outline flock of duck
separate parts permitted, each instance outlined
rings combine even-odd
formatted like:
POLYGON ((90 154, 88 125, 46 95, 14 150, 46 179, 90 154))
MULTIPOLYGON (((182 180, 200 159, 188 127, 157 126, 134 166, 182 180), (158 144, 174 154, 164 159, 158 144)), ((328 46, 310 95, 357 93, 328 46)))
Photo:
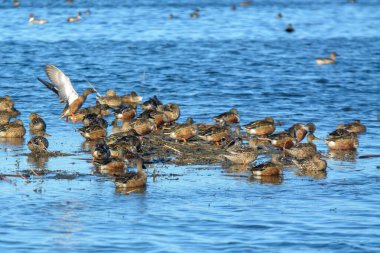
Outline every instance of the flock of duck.
MULTIPOLYGON (((281 175, 286 162, 306 171, 326 171, 327 164, 324 158, 317 150, 314 140, 320 140, 314 134, 316 130, 315 124, 311 123, 304 124, 300 123, 295 124, 285 131, 275 133, 276 123, 272 116, 251 122, 240 127, 240 115, 235 108, 214 117, 215 124, 195 123, 190 117, 183 125, 176 122, 180 116, 180 105, 172 103, 164 104, 155 96, 143 102, 142 97, 134 92, 121 96, 117 95, 113 90, 108 90, 104 96, 100 95, 94 87, 85 89, 82 95, 78 94, 71 83, 70 78, 54 65, 48 64, 44 68, 49 81, 38 78, 40 82, 57 95, 61 103, 66 103, 60 117, 73 122, 83 122, 83 127, 79 128, 80 134, 92 143, 92 159, 94 164, 99 170, 114 175, 117 187, 122 188, 145 187, 147 174, 143 171, 144 161, 142 151, 145 145, 155 136, 170 143, 175 144, 177 148, 168 145, 164 146, 177 152, 191 157, 198 149, 205 153, 212 149, 218 151, 220 155, 218 159, 227 161, 232 164, 240 164, 252 171, 252 174, 260 177, 281 175), (256 166, 252 164, 263 150, 271 155, 271 160, 256 166), (89 94, 98 93, 96 105, 85 108, 81 108, 89 94), (110 114, 111 109, 116 117, 112 123, 112 134, 107 135, 108 122, 103 118, 110 114), (137 166, 137 171, 130 171, 125 168, 133 165, 137 166), (306 136, 307 142, 302 142, 306 136)), ((347 151, 356 149, 359 143, 358 134, 366 131, 366 127, 358 120, 351 123, 337 126, 327 137, 325 141, 329 149, 347 151)), ((22 138, 27 133, 22 121, 17 119, 10 123, 10 119, 18 116, 20 112, 15 109, 14 101, 8 96, 0 97, 0 138, 22 138)), ((38 113, 30 113, 29 132, 34 136, 26 143, 31 152, 36 155, 43 155, 48 153, 49 142, 46 137, 50 136, 46 131, 46 123, 38 113)), ((152 152, 159 151, 163 146, 156 146, 152 152)))

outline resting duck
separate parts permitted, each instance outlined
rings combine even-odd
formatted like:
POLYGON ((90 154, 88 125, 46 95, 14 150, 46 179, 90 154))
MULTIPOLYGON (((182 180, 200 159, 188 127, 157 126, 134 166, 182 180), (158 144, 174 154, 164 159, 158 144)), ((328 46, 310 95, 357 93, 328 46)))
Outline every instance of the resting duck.
POLYGON ((366 126, 361 123, 360 120, 355 120, 354 122, 337 126, 336 129, 344 129, 351 133, 361 133, 366 131, 366 126))
POLYGON ((44 120, 43 120, 41 116, 36 113, 31 113, 29 118, 30 120, 29 126, 30 130, 32 133, 36 133, 40 132, 42 133, 46 132, 46 124, 44 120))
POLYGON ((163 112, 167 115, 168 119, 167 123, 171 123, 177 120, 180 116, 180 110, 179 105, 171 103, 170 103, 166 105, 161 105, 157 107, 157 111, 159 111, 163 112))
POLYGON ((49 147, 49 143, 47 139, 45 137, 41 136, 35 136, 28 141, 27 145, 29 149, 32 153, 41 153, 46 152, 48 147, 49 147))
POLYGON ((153 96, 153 97, 146 101, 142 103, 141 108, 144 110, 153 110, 157 108, 158 106, 163 105, 161 101, 156 97, 158 96, 153 96))
POLYGON ((337 129, 328 135, 328 137, 325 141, 325 142, 331 150, 354 150, 358 147, 359 143, 357 136, 355 133, 351 133, 344 129, 337 129))
POLYGON ((292 25, 293 24, 288 24, 287 28, 284 30, 289 33, 293 33, 295 30, 292 25))
POLYGON ((276 154, 272 154, 272 156, 271 161, 265 162, 254 167, 253 167, 251 171, 254 176, 278 176, 282 174, 283 170, 283 166, 280 160, 280 155, 276 154))
POLYGON ((132 92, 129 94, 125 95, 121 97, 123 105, 124 104, 138 104, 142 101, 143 97, 138 95, 136 92, 132 92))
POLYGON ((134 172, 130 171, 115 178, 116 187, 120 189, 121 187, 122 189, 129 188, 134 188, 145 187, 146 185, 147 180, 147 176, 143 169, 146 169, 144 165, 143 161, 140 157, 140 159, 136 159, 136 162, 137 172, 134 172))
POLYGON ((4 111, 0 111, 0 125, 1 125, 9 123, 10 119, 13 117, 10 112, 4 111))
POLYGON ((25 135, 26 131, 22 121, 20 120, 16 120, 12 122, 2 125, 0 125, 0 138, 21 138, 25 135))
POLYGON ((153 119, 152 118, 146 119, 138 118, 140 119, 136 119, 130 122, 124 122, 122 126, 122 130, 125 131, 129 131, 133 129, 139 136, 143 136, 148 134, 152 132, 153 131, 155 127, 155 123, 153 119))
POLYGON ((228 126, 212 125, 214 126, 208 127, 207 126, 203 132, 201 127, 199 130, 198 137, 204 140, 209 142, 213 142, 215 145, 219 146, 222 141, 225 140, 229 139, 231 135, 231 128, 228 126))
POLYGON ((111 108, 119 108, 122 104, 122 99, 121 97, 116 95, 116 92, 112 90, 108 90, 105 96, 98 96, 97 98, 97 102, 98 100, 100 104, 105 105, 106 105, 111 108))
POLYGON ((35 16, 33 14, 29 14, 29 24, 41 24, 39 25, 46 24, 47 22, 47 20, 43 19, 35 19, 35 16))
POLYGON ((73 17, 69 17, 67 18, 67 22, 77 22, 81 20, 81 12, 79 12, 78 11, 77 16, 73 17))
POLYGON ((79 96, 73 87, 71 82, 69 78, 59 69, 53 65, 47 64, 45 67, 46 74, 52 83, 46 81, 39 78, 36 78, 48 88, 58 95, 61 103, 66 102, 66 108, 61 112, 60 118, 66 117, 66 120, 70 115, 72 119, 76 120, 75 115, 74 115, 81 107, 85 101, 88 95, 97 92, 93 89, 89 88, 85 90, 83 94, 79 96))
POLYGON ((238 123, 240 120, 239 114, 237 110, 238 109, 233 108, 228 111, 221 114, 215 117, 213 117, 213 121, 214 119, 217 123, 224 124, 224 123, 229 124, 238 123))
POLYGON ((300 143, 305 137, 308 132, 310 133, 314 133, 316 129, 316 126, 312 123, 307 123, 306 125, 297 123, 298 124, 295 124, 288 129, 288 131, 292 137, 296 139, 297 143, 300 143))
POLYGON ((256 135, 262 137, 264 137, 271 134, 275 131, 275 126, 273 117, 268 117, 261 120, 254 121, 247 124, 243 126, 246 130, 248 134, 256 135))
POLYGON ((329 64, 335 64, 336 62, 335 57, 339 55, 335 52, 331 52, 330 54, 330 58, 317 58, 315 59, 316 63, 320 65, 329 64))
POLYGON ((313 133, 309 133, 307 137, 307 143, 299 143, 296 145, 288 149, 285 149, 285 152, 288 156, 299 159, 304 159, 312 156, 316 154, 317 150, 316 146, 313 142, 313 140, 321 140, 315 136, 314 135, 313 133))
POLYGON ((185 124, 179 124, 173 131, 169 133, 170 138, 172 138, 177 140, 181 140, 184 142, 188 142, 186 141, 194 137, 198 134, 198 126, 194 124, 193 119, 190 117, 189 117, 186 122, 185 124))
POLYGON ((136 113, 136 107, 132 106, 129 106, 125 107, 118 109, 114 111, 114 116, 115 114, 116 119, 120 119, 124 121, 130 121, 135 117, 136 113))
POLYGON ((298 160, 294 159, 291 161, 299 168, 303 170, 310 170, 319 171, 326 170, 327 164, 327 162, 326 161, 321 159, 323 156, 321 154, 317 153, 311 157, 302 160, 298 160))
POLYGON ((249 147, 243 146, 241 140, 234 144, 234 146, 228 148, 227 151, 230 154, 222 155, 226 158, 233 163, 238 164, 243 164, 243 166, 245 166, 250 163, 257 159, 258 153, 257 146, 255 145, 250 145, 249 147))
POLYGON ((145 110, 136 118, 139 119, 152 119, 154 123, 154 130, 158 130, 159 127, 165 123, 169 122, 169 118, 167 114, 166 113, 162 111, 152 110, 145 110))
POLYGON ((101 138, 103 138, 107 136, 107 129, 99 125, 93 124, 95 125, 90 125, 86 127, 83 127, 78 129, 81 135, 88 140, 95 140, 101 138))
POLYGON ((92 113, 84 116, 83 120, 83 124, 86 128, 87 127, 91 125, 98 125, 104 128, 107 128, 108 126, 108 122, 100 116, 94 113, 92 113))
POLYGON ((109 147, 105 141, 104 139, 99 139, 95 144, 93 149, 92 152, 92 156, 94 161, 104 161, 109 160, 111 155, 109 147))

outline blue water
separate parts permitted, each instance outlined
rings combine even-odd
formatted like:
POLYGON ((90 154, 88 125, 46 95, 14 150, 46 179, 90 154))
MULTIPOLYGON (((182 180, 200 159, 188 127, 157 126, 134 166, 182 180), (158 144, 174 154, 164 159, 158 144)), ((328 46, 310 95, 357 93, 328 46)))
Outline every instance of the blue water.
MULTIPOLYGON (((147 1, 78 1, 71 5, 61 1, 22 1, 22 7, 12 9, 10 1, 0 3, 0 96, 11 94, 26 126, 30 112, 39 112, 47 122, 51 150, 75 154, 68 157, 54 157, 37 161, 25 155, 29 133, 18 143, 2 140, 0 144, 1 174, 14 174, 26 169, 44 169, 78 175, 73 180, 57 178, 54 173, 43 176, 32 176, 29 183, 17 178, 11 178, 12 182, 0 181, 0 251, 37 252, 83 252, 128 251, 181 252, 210 251, 240 252, 253 251, 287 252, 303 251, 342 252, 378 252, 380 248, 379 198, 380 182, 380 158, 358 159, 359 155, 380 154, 379 120, 380 110, 380 2, 359 0, 357 4, 349 4, 344 1, 276 0, 258 0, 249 8, 238 7, 235 12, 228 8, 234 1, 147 1), (54 95, 35 79, 45 77, 43 69, 46 63, 55 64, 69 75, 76 89, 81 93, 88 85, 86 79, 92 82, 100 92, 113 88, 119 93, 137 92, 147 98, 156 94, 163 102, 179 103, 182 111, 181 122, 191 115, 197 122, 212 122, 212 117, 233 107, 239 109, 242 124, 269 116, 284 123, 278 130, 287 128, 294 123, 313 121, 317 126, 316 136, 324 137, 338 125, 359 118, 367 127, 367 132, 359 137, 360 145, 356 153, 343 158, 330 153, 322 142, 317 143, 319 151, 330 156, 327 172, 314 175, 300 175, 295 168, 287 167, 281 180, 271 182, 252 179, 247 172, 232 172, 217 164, 205 166, 177 166, 165 164, 152 164, 147 171, 150 176, 155 168, 164 177, 149 177, 146 192, 126 195, 116 192, 113 179, 94 173, 87 147, 76 129, 81 126, 57 120, 62 107, 54 95), (336 65, 321 66, 315 65, 314 58, 327 56, 333 50, 339 54, 336 65), (65 18, 91 8, 92 15, 75 24, 66 23, 65 18), (50 22, 43 26, 28 25, 27 18, 29 12, 50 22), (189 13, 196 7, 200 8, 200 19, 189 19, 189 13), (296 33, 288 34, 283 31, 288 23, 293 23, 296 33), (173 20, 166 19, 171 12, 181 18, 173 20), (281 21, 275 18, 279 11, 285 16, 281 21)), ((90 95, 87 105, 94 104, 95 97, 90 95)), ((259 161, 268 159, 262 155, 259 161)))

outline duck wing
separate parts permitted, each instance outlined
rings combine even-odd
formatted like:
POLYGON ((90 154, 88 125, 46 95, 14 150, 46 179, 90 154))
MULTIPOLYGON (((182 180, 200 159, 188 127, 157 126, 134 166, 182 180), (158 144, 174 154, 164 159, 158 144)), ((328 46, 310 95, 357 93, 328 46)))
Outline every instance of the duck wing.
MULTIPOLYGON (((69 78, 59 69, 53 65, 49 64, 45 65, 45 70, 46 74, 52 83, 50 86, 54 86, 55 90, 57 90, 59 97, 61 102, 67 102, 70 106, 79 96, 73 87, 71 82, 69 78)), ((51 88, 47 86, 47 84, 43 82, 50 90, 51 88)))

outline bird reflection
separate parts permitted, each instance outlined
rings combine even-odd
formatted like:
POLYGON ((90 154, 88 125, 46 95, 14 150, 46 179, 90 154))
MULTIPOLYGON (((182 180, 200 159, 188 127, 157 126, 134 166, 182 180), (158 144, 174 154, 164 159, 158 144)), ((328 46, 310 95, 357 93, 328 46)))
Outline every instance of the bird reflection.
POLYGON ((251 182, 255 182, 263 184, 271 184, 278 185, 282 183, 283 181, 283 180, 282 176, 257 176, 253 175, 249 177, 249 181, 251 182))
POLYGON ((19 147, 23 146, 24 142, 24 138, 0 138, 0 144, 7 146, 7 145, 10 146, 21 146, 19 147))
POLYGON ((146 187, 134 188, 123 188, 115 187, 115 192, 119 194, 128 195, 132 193, 138 193, 142 194, 145 193, 146 189, 146 187))
POLYGON ((47 155, 35 154, 32 153, 27 155, 27 163, 38 169, 45 169, 49 158, 47 155))
POLYGON ((335 160, 346 161, 354 161, 356 160, 357 152, 356 150, 330 150, 329 149, 328 154, 331 158, 335 160))
POLYGON ((321 171, 305 170, 300 170, 294 173, 299 176, 304 176, 313 177, 311 178, 319 180, 327 178, 327 172, 325 171, 321 171))

